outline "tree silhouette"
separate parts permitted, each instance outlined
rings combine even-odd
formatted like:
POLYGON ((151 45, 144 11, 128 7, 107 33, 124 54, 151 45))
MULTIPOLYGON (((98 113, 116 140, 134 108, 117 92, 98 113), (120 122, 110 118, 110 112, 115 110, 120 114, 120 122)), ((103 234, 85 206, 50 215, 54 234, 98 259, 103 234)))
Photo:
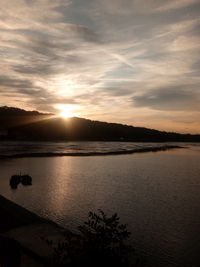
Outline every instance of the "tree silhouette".
MULTIPOLYGON (((53 266, 72 266, 76 267, 83 266, 91 267, 93 266, 97 267, 108 266, 124 267, 133 266, 139 266, 135 263, 130 265, 129 256, 134 251, 131 246, 127 244, 127 241, 130 236, 130 232, 127 229, 127 225, 119 223, 120 219, 116 213, 109 217, 100 209, 97 213, 89 212, 88 216, 88 220, 82 225, 78 227, 80 235, 71 235, 67 233, 64 240, 63 240, 58 244, 54 247, 55 257, 55 261, 53 266)), ((53 246, 53 241, 48 241, 49 244, 53 246)))

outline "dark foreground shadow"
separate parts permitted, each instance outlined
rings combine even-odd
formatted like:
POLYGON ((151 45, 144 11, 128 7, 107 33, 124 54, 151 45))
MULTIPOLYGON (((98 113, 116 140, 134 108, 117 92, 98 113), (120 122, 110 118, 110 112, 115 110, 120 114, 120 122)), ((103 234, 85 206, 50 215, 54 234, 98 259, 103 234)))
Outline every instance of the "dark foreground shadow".
POLYGON ((20 267, 21 260, 20 251, 20 247, 18 243, 14 240, 7 237, 1 236, 0 237, 0 266, 3 267, 20 267))

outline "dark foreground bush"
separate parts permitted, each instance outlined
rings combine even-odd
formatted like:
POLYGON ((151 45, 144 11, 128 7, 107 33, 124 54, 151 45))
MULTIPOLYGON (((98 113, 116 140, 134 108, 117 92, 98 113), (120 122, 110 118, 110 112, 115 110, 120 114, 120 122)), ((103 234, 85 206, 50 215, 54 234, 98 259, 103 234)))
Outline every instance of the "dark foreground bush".
POLYGON ((136 266, 136 264, 129 264, 129 257, 131 253, 132 255, 133 250, 126 242, 130 235, 130 232, 127 231, 127 226, 119 223, 119 218, 116 213, 108 218, 102 210, 98 210, 98 213, 89 212, 89 216, 88 220, 83 225, 78 227, 81 235, 73 235, 67 234, 64 240, 57 245, 54 249, 55 253, 55 261, 54 266, 72 266, 76 267, 81 266, 94 267, 112 266, 121 267, 136 266))

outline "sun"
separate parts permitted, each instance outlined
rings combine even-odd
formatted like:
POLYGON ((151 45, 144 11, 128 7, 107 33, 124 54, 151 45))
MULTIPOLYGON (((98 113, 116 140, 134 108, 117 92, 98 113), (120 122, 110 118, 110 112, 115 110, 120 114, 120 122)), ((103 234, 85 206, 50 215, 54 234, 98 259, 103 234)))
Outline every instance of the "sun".
POLYGON ((64 109, 59 115, 60 117, 65 118, 71 118, 75 116, 76 115, 72 112, 66 109, 64 109))
POLYGON ((58 115, 58 116, 63 118, 65 119, 74 117, 78 115, 76 111, 75 113, 75 107, 72 105, 58 105, 57 108, 58 109, 61 111, 58 115))

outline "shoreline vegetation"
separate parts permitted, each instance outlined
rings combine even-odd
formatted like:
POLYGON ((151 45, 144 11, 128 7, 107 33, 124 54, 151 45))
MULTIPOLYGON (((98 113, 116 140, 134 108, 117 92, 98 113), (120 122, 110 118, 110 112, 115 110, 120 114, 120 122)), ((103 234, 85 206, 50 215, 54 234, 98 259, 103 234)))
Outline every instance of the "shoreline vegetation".
POLYGON ((87 152, 63 153, 53 153, 49 152, 23 153, 7 155, 0 155, 0 159, 19 158, 24 158, 29 157, 27 158, 36 157, 54 157, 73 156, 80 156, 84 157, 95 156, 101 156, 118 155, 122 155, 138 153, 155 152, 164 151, 172 149, 181 149, 186 147, 175 145, 164 145, 162 146, 151 146, 153 147, 140 148, 128 150, 111 151, 105 152, 87 152))

